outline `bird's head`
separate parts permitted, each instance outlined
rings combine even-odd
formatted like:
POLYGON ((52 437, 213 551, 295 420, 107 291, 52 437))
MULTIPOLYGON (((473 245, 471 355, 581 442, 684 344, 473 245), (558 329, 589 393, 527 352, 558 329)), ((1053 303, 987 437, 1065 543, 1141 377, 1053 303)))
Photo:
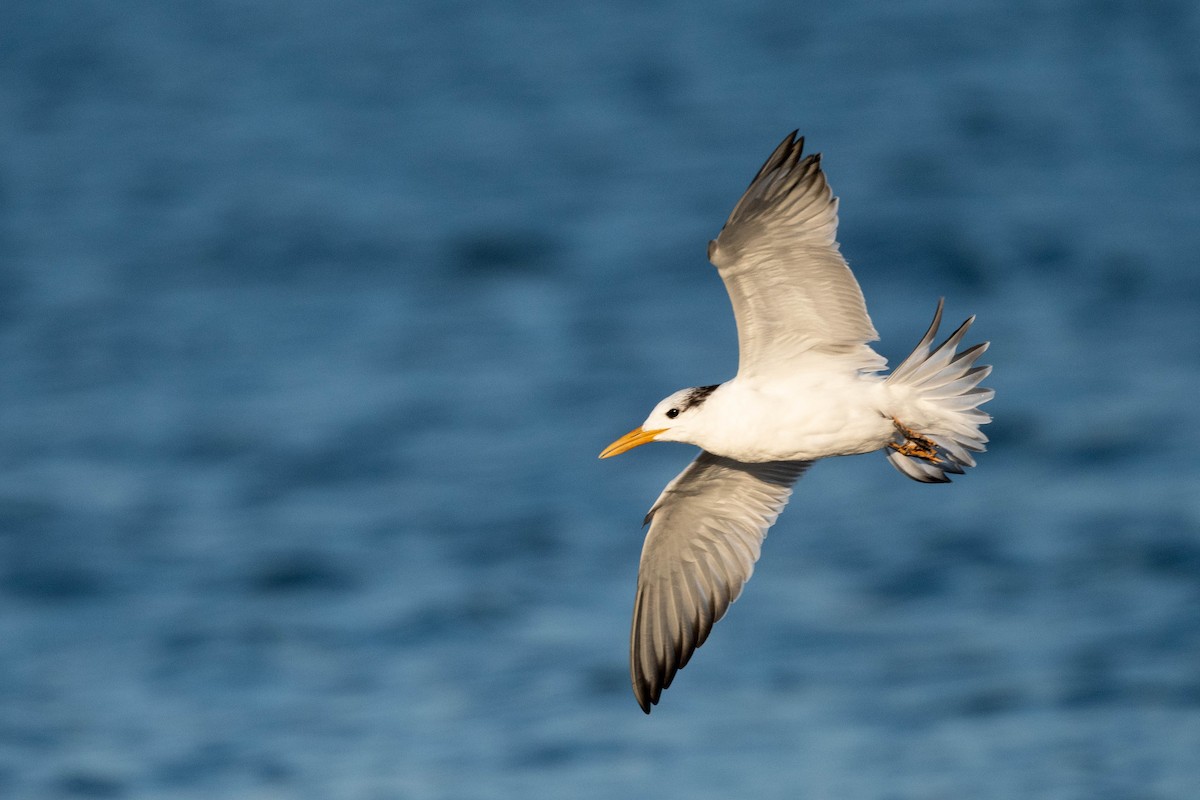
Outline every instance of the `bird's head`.
POLYGON ((655 441, 669 441, 695 443, 693 436, 696 422, 704 403, 719 386, 710 386, 689 388, 678 391, 659 402, 641 426, 615 441, 602 451, 599 457, 606 458, 620 454, 640 445, 655 441))

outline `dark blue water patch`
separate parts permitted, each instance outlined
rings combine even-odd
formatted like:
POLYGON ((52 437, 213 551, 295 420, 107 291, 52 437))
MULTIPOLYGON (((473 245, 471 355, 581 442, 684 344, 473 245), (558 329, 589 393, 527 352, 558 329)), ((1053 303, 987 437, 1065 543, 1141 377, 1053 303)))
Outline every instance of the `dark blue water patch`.
POLYGON ((1093 565, 1107 570, 1140 573, 1151 579, 1191 582, 1200 585, 1200 523, 1183 511, 1161 509, 1156 511, 1136 513, 1126 511, 1096 512, 1077 515, 1073 525, 1076 541, 1086 542, 1086 558, 1093 565))
POLYGON ((55 796, 66 798, 92 798, 96 800, 106 800, 125 797, 129 791, 126 782, 116 777, 99 772, 81 770, 72 772, 57 779, 54 783, 55 796))
POLYGON ((1060 275, 1076 267, 1079 263, 1078 242, 1064 235, 1060 228, 1052 227, 1029 226, 1017 236, 1018 262, 1014 267, 1031 271, 1041 276, 1060 275))
POLYGON ((238 208, 230 210, 206 243, 201 246, 199 264, 214 268, 215 273, 236 283, 288 282, 307 277, 327 276, 332 272, 343 274, 367 266, 373 267, 391 262, 399 248, 392 242, 384 242, 340 226, 337 219, 319 211, 295 211, 289 213, 257 208, 238 208))
MULTIPOLYGON (((27 497, 0 497, 0 542, 7 546, 15 546, 16 540, 31 541, 42 540, 51 535, 62 522, 63 512, 59 505, 51 501, 27 497), (10 545, 5 540, 13 541, 14 545, 10 545)), ((13 556, 8 555, 7 560, 13 556)))
POLYGON ((546 275, 552 271, 554 262, 561 257, 562 249, 555 237, 544 231, 528 229, 496 228, 464 232, 447 243, 447 259, 453 271, 464 277, 473 278, 512 275, 546 275))
POLYGON ((1045 455, 1064 468, 1090 471, 1114 468, 1138 462, 1145 457, 1141 450, 1147 440, 1142 431, 1125 429, 1098 429, 1087 435, 1056 442, 1053 448, 1046 451, 1045 455))
POLYGON ((1141 608, 1129 610, 1139 618, 1131 621, 1121 615, 1114 616, 1111 623, 1088 638, 1067 648, 1062 666, 1059 701, 1066 706, 1091 706, 1098 705, 1185 708, 1200 707, 1200 677, 1194 667, 1200 655, 1200 622, 1191 612, 1192 602, 1162 606, 1161 601, 1172 594, 1157 592, 1144 589, 1143 596, 1157 607, 1151 615, 1141 608))
MULTIPOLYGON (((1106 306, 1117 305, 1127 309, 1130 304, 1146 297, 1156 283, 1162 280, 1154 266, 1145 256, 1126 252, 1111 252, 1089 271, 1090 290, 1095 293, 1097 303, 1106 306)), ((1169 294, 1175 294, 1181 287, 1177 277, 1172 277, 1169 294)))
POLYGON ((188 614, 180 614, 158 628, 153 635, 153 655, 148 661, 145 673, 149 685, 161 691, 204 697, 239 698, 247 702, 260 693, 268 693, 281 681, 304 683, 308 662, 295 660, 297 655, 312 651, 336 650, 346 644, 336 631, 290 622, 287 615, 299 613, 316 600, 299 594, 269 597, 273 604, 252 605, 238 604, 235 612, 218 613, 215 608, 232 606, 211 601, 205 608, 188 614))
POLYGON ((1115 655, 1105 646, 1100 645, 1081 648, 1070 655, 1063 671, 1062 688, 1058 703, 1069 708, 1090 707, 1108 705, 1129 700, 1123 693, 1124 688, 1116 673, 1115 655))
POLYGON ((924 149, 910 152, 899 151, 889 157, 887 166, 888 172, 884 179, 893 183, 896 192, 914 198, 918 204, 927 198, 943 198, 956 192, 955 184, 957 175, 945 158, 924 149))
POLYGON ((248 494, 260 497, 269 497, 311 488, 345 485, 384 479, 397 473, 398 462, 394 445, 376 438, 348 434, 345 440, 328 441, 322 445, 309 450, 260 452, 255 471, 261 480, 256 491, 248 486, 248 494))
MULTIPOLYGON (((1137 651, 1146 653, 1156 659, 1165 660, 1177 660, 1185 664, 1200 657, 1200 616, 1189 614, 1186 600, 1177 613, 1166 613, 1159 616, 1155 622, 1137 633, 1138 638, 1137 651)), ((1186 675, 1193 685, 1200 687, 1200 673, 1188 669, 1186 675)))
POLYGON ((0 502, 0 589, 12 596, 29 601, 51 603, 72 603, 90 601, 107 594, 115 587, 107 570, 110 565, 91 557, 75 540, 81 530, 95 530, 95 521, 85 522, 79 515, 55 503, 33 499, 11 498, 0 502))
POLYGON ((620 68, 620 73, 617 79, 626 97, 644 113, 651 113, 660 118, 688 110, 687 96, 694 87, 687 72, 662 52, 632 58, 620 68))
POLYGON ((950 594, 957 595, 959 603, 969 597, 988 604, 1007 602, 1025 595, 1033 585, 1035 574, 1032 564, 1015 556, 1010 550, 1006 540, 994 531, 986 529, 935 529, 921 537, 916 563, 907 565, 886 575, 881 583, 873 588, 879 597, 901 601, 915 601, 950 594))
POLYGON ((1002 675, 996 675, 994 669, 980 671, 967 665, 955 665, 953 669, 908 679, 897 679, 892 676, 886 676, 882 704, 876 711, 888 718, 889 724, 903 727, 938 725, 950 720, 978 720, 1018 713, 1031 707, 1035 702, 1018 684, 1002 675))
POLYGON ((452 528, 444 530, 441 536, 457 563, 474 568, 488 568, 529 559, 540 561, 553 558, 562 553, 561 526, 559 518, 553 513, 525 513, 513 515, 492 511, 485 507, 477 507, 476 512, 479 519, 468 525, 455 524, 452 528))
POLYGON ((931 231, 921 251, 913 254, 916 260, 927 265, 937 277, 939 292, 967 295, 985 296, 996 289, 998 273, 993 259, 988 255, 986 242, 973 239, 960 231, 931 231))
POLYGON ((988 89, 980 86, 973 86, 956 94, 956 133, 970 144, 992 154, 993 159, 1002 154, 1008 127, 1008 118, 1003 109, 1001 101, 988 89))
MULTIPOLYGON (((184 205, 208 179, 203 172, 203 165, 183 152, 159 154, 147 154, 143 160, 131 165, 125 179, 123 196, 130 222, 141 221, 157 226, 170 225, 163 218, 166 212, 184 205)), ((159 279, 172 270, 170 265, 176 262, 176 257, 161 262, 157 269, 159 279)), ((187 235, 185 231, 173 231, 169 229, 154 231, 155 236, 187 235)), ((125 272, 128 276, 133 277, 132 272, 125 272)), ((143 272, 142 277, 152 277, 143 272)))
POLYGON ((1029 701, 1016 686, 990 686, 968 692, 954 702, 954 709, 950 712, 953 716, 974 717, 987 717, 1014 712, 1028 706, 1029 701))
POLYGON ((102 574, 77 565, 55 564, 23 564, 11 565, 4 571, 1 584, 5 592, 14 597, 32 601, 56 603, 71 603, 91 601, 107 593, 109 588, 102 574))
POLYGON ((590 696, 614 698, 626 695, 630 690, 630 679, 628 671, 623 664, 618 665, 618 661, 615 659, 594 664, 589 668, 582 670, 580 674, 580 685, 581 691, 590 696))
POLYGON ((953 645, 951 640, 940 637, 923 637, 919 642, 893 642, 893 651, 875 663, 871 677, 860 676, 858 680, 867 680, 869 685, 885 687, 882 692, 866 693, 878 698, 880 705, 865 710, 870 716, 887 718, 890 725, 913 726, 936 725, 949 719, 986 718, 1019 712, 1037 702, 1022 687, 1017 675, 999 654, 960 649, 953 645))
POLYGON ((1061 312, 1072 328, 1093 343, 1107 342, 1132 352, 1148 337, 1160 337, 1149 358, 1172 357, 1179 364, 1194 367, 1199 363, 1191 350, 1175 347, 1174 343, 1192 340, 1200 329, 1200 322, 1193 312, 1200 300, 1200 279, 1164 275, 1154 266, 1133 257, 1115 254, 1100 259, 1101 264, 1088 266, 1086 275, 1081 274, 1077 282, 1082 288, 1063 305, 1061 312))
POLYGON ((332 554, 303 551, 299 552, 273 554, 263 557, 263 562, 252 568, 246 579, 246 587, 252 594, 269 595, 285 595, 314 592, 329 593, 342 593, 353 592, 359 588, 355 573, 339 565, 332 554))
POLYGON ((1021 564, 1007 549, 1004 541, 995 535, 995 531, 990 529, 944 528, 931 531, 923 536, 921 543, 925 560, 951 568, 972 567, 987 571, 1019 568, 1021 564))
POLYGON ((926 601, 942 597, 952 590, 952 584, 945 569, 935 564, 911 564, 877 577, 870 587, 870 592, 878 602, 886 604, 926 601))
POLYGON ((594 758, 596 753, 593 747, 582 747, 572 743, 560 741, 544 741, 528 745, 519 746, 509 758, 510 766, 522 769, 552 769, 565 766, 576 760, 583 758, 594 758))
POLYGON ((857 272, 861 272, 871 284, 888 285, 883 281, 872 276, 881 270, 893 280, 895 275, 894 265, 903 265, 905 275, 919 276, 922 282, 938 288, 931 295, 979 296, 993 293, 1000 288, 999 276, 1003 274, 990 253, 988 243, 965 230, 906 213, 887 218, 882 222, 855 234, 853 249, 846 250, 857 272))
POLYGON ((294 493, 320 488, 333 488, 400 479, 404 473, 403 461, 398 444, 373 422, 346 426, 338 433, 308 447, 259 446, 244 457, 246 476, 239 489, 240 501, 248 507, 269 504, 294 493))
POLYGON ((478 589, 458 598, 431 603, 379 627, 371 636, 372 641, 391 647, 403 648, 433 644, 454 639, 471 639, 509 627, 520 611, 521 603, 519 599, 500 592, 478 589))
MULTIPOLYGON (((28 318, 31 308, 27 298, 29 283, 28 278, 18 270, 7 266, 0 266, 0 333, 16 331, 28 318)), ((0 252, 6 252, 9 259, 15 260, 20 257, 18 244, 10 239, 4 226, 0 222, 0 252)), ((4 215, 3 202, 4 182, 0 173, 0 220, 4 215)))
POLYGON ((129 383, 146 378, 161 349, 160 341, 146 335, 133 320, 143 311, 119 300, 104 300, 95 302, 65 304, 45 312, 26 334, 29 338, 28 345, 39 353, 39 359, 27 363, 30 377, 47 392, 67 392, 129 383))
MULTIPOLYGON (((993 419, 982 429, 989 439, 987 452, 975 456, 978 463, 985 463, 993 457, 990 453, 1015 453, 1036 443, 1042 442, 1045 435, 1045 416, 1004 403, 1008 397, 999 397, 1000 406, 989 404, 984 406, 983 410, 993 415, 993 419)), ((1003 391, 1003 386, 995 387, 995 381, 987 380, 983 385, 996 388, 998 394, 1003 391)), ((1019 401, 1031 402, 1031 398, 1013 398, 1019 401)))
POLYGON ((788 664, 776 666, 769 670, 765 682, 773 695, 796 695, 813 684, 813 675, 801 666, 788 664))
POLYGON ((21 14, 25 23, 5 27, 10 30, 21 29, 25 35, 8 35, 1 50, 9 74, 13 76, 21 90, 13 95, 22 102, 17 106, 22 123, 35 130, 44 130, 61 121, 65 111, 104 98, 114 101, 127 98, 141 86, 143 74, 109 33, 111 29, 95 16, 85 4, 71 4, 70 9, 46 9, 46 13, 21 14))
POLYGON ((246 459, 255 460, 255 452, 248 452, 248 443, 244 434, 219 425, 207 425, 197 422, 172 436, 166 445, 172 457, 188 463, 210 465, 232 465, 246 459))
MULTIPOLYGON (((352 218, 330 200, 306 201, 285 187, 271 188, 239 185, 225 205, 196 218, 194 209, 186 219, 164 215, 161 208, 145 208, 162 189, 162 179, 136 175, 124 210, 129 224, 140 223, 143 229, 138 238, 124 241, 117 271, 125 283, 140 290, 186 286, 205 286, 231 288, 278 285, 293 288, 299 283, 325 283, 352 280, 394 269, 398 253, 411 252, 402 233, 362 218, 352 218)), ((200 176, 186 167, 176 167, 184 186, 195 190, 200 176)), ((179 203, 189 199, 179 187, 179 203)))
POLYGON ((1142 560, 1148 572, 1177 579, 1200 582, 1200 538, 1194 533, 1189 538, 1186 527, 1180 527, 1173 538, 1147 543, 1142 554, 1142 560))

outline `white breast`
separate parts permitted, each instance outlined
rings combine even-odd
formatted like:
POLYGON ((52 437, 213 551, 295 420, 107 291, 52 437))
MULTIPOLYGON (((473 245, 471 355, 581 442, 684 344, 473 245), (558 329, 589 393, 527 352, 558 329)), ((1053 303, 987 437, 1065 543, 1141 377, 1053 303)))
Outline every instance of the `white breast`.
POLYGON ((894 432, 892 422, 884 412, 884 392, 882 380, 873 375, 862 376, 840 371, 808 371, 795 377, 765 381, 735 379, 723 385, 705 402, 703 418, 695 443, 713 453, 746 462, 809 460, 832 456, 870 452, 884 446, 894 432))

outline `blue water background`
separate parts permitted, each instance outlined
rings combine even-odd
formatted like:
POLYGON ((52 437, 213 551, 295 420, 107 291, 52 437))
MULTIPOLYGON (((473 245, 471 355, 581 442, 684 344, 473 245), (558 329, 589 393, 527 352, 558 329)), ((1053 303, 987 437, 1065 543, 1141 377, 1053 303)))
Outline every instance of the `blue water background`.
POLYGON ((612 2, 9 2, 0 13, 0 790, 2 798, 948 798, 1195 798, 1200 792, 1200 12, 1196 2, 612 2), (993 447, 952 486, 916 485, 875 455, 823 462, 804 479, 742 598, 647 719, 628 690, 626 640, 645 509, 693 452, 664 444, 601 463, 595 454, 673 389, 728 379, 737 364, 732 314, 704 247, 770 148, 797 126, 820 152, 842 205, 840 237, 894 364, 915 343, 942 294, 952 320, 978 313, 975 337, 993 340, 993 447))

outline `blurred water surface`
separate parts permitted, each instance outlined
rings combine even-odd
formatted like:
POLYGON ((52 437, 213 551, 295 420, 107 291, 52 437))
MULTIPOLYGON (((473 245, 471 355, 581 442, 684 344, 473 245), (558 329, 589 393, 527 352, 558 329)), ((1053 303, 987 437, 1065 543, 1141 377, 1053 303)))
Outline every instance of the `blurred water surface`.
POLYGON ((1200 495, 1197 490, 1200 305, 1200 7, 1190 2, 663 3, 269 2, 16 2, 6 4, 0 39, 0 795, 25 798, 525 798, 530 797, 1191 798, 1200 784, 1200 495), (949 488, 906 482, 877 455, 824 463, 810 473, 771 536, 749 589, 648 719, 627 688, 625 643, 645 508, 692 453, 666 445, 600 463, 594 455, 673 389, 727 379, 737 362, 732 317, 704 247, 769 149, 796 126, 820 152, 842 205, 841 239, 894 363, 916 342, 941 294, 953 318, 978 313, 977 335, 993 340, 993 448, 949 488))

